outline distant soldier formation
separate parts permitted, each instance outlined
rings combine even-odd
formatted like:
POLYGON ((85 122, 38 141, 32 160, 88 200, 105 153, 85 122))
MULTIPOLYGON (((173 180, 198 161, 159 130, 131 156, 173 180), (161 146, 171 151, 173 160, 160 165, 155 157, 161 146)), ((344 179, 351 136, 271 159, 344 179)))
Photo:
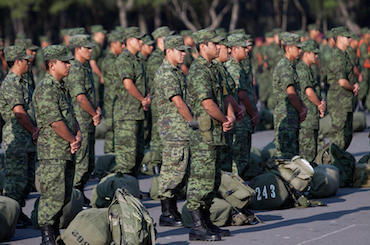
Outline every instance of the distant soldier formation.
MULTIPOLYGON (((204 29, 193 32, 186 30, 177 34, 166 26, 159 27, 150 34, 142 33, 138 27, 116 28, 108 33, 100 24, 89 27, 90 34, 82 27, 60 30, 61 44, 54 45, 45 37, 40 37, 40 47, 34 45, 31 39, 17 38, 13 45, 5 47, 2 39, 0 45, 0 104, 5 175, 2 195, 16 200, 22 209, 30 192, 37 190, 40 194, 37 217, 43 245, 60 244, 59 222, 63 208, 71 199, 73 187, 81 192, 85 208, 90 208, 90 201, 84 194, 85 187, 94 170, 95 160, 95 132, 100 123, 105 122, 104 153, 115 156, 115 164, 110 173, 131 175, 137 179, 142 169, 142 162, 147 151, 151 153, 151 170, 158 178, 158 193, 162 213, 159 219, 159 226, 183 227, 182 214, 178 211, 177 202, 185 188, 186 206, 190 214, 192 225, 189 232, 189 240, 216 241, 231 235, 229 230, 220 228, 211 221, 211 206, 218 193, 221 182, 221 171, 233 172, 246 181, 262 173, 261 167, 250 164, 253 133, 263 122, 262 110, 273 114, 275 159, 290 159, 298 155, 312 164, 325 141, 324 136, 344 151, 348 150, 353 134, 353 117, 355 109, 370 110, 370 30, 366 27, 356 34, 343 27, 335 27, 323 35, 316 25, 310 24, 307 31, 285 32, 279 29, 266 33, 264 38, 254 38, 242 29, 227 32, 223 29, 204 29), (320 119, 326 115, 331 118, 332 129, 329 135, 319 135, 320 119)), ((32 224, 28 216, 20 211, 17 227, 26 227, 32 224)))

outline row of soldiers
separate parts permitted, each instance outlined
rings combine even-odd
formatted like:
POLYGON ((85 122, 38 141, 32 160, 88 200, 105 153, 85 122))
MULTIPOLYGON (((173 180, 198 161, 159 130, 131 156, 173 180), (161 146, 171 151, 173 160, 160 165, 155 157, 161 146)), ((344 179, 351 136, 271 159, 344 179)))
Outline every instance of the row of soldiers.
MULTIPOLYGON (((64 43, 74 53, 73 57, 65 46, 52 45, 41 50, 45 77, 35 84, 28 65, 34 56, 35 46, 29 41, 5 48, 5 59, 10 70, 0 89, 0 102, 5 123, 4 132, 4 143, 7 180, 4 189, 4 194, 14 198, 24 206, 24 200, 33 182, 32 172, 36 154, 35 145, 37 141, 37 155, 40 165, 37 174, 40 180, 40 193, 39 220, 44 244, 53 244, 53 240, 59 231, 57 221, 63 206, 69 199, 72 185, 82 191, 94 167, 94 127, 100 124, 102 112, 98 104, 103 105, 107 128, 104 152, 115 154, 117 163, 112 171, 137 176, 145 145, 149 146, 161 168, 159 182, 159 193, 162 209, 160 225, 181 226, 181 217, 176 206, 176 194, 187 183, 187 206, 191 213, 194 225, 189 234, 190 240, 218 240, 231 233, 214 226, 209 219, 209 207, 218 189, 221 169, 231 171, 233 161, 240 176, 246 179, 253 177, 248 165, 253 127, 258 123, 257 98, 253 84, 256 79, 261 92, 264 83, 253 74, 253 57, 257 57, 261 74, 272 69, 273 73, 267 86, 272 88, 270 107, 274 109, 275 141, 279 158, 288 158, 300 154, 312 162, 317 150, 317 133, 319 116, 325 114, 326 104, 321 98, 318 81, 310 67, 319 63, 316 55, 320 53, 315 41, 309 40, 301 43, 302 36, 289 33, 281 33, 278 42, 279 61, 274 65, 268 55, 267 46, 252 56, 252 38, 239 30, 230 34, 220 30, 201 30, 194 33, 182 32, 183 36, 176 35, 166 27, 157 28, 152 34, 154 40, 148 35, 141 33, 137 27, 117 28, 107 35, 108 47, 104 52, 102 46, 106 33, 101 26, 94 26, 93 43, 83 27, 63 30, 64 43), (99 96, 99 88, 104 83, 104 94, 99 96)), ((327 100, 335 131, 331 140, 343 148, 348 147, 351 137, 351 114, 348 105, 350 99, 353 112, 353 95, 357 95, 359 75, 351 77, 356 69, 339 50, 345 51, 353 34, 342 28, 332 29, 332 38, 335 42, 332 57, 326 71, 329 86, 327 100)))

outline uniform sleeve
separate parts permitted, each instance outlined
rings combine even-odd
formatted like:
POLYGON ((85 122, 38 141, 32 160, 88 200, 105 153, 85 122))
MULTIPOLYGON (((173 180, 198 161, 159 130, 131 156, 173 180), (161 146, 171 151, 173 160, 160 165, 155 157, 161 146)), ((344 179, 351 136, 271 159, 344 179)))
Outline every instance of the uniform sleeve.
MULTIPOLYGON (((290 86, 294 86, 294 82, 293 77, 294 76, 293 69, 290 67, 281 67, 279 76, 280 78, 280 89, 285 92, 288 87, 290 86)), ((277 68, 279 69, 278 66, 277 68)))
POLYGON ((116 64, 116 68, 119 73, 120 82, 127 78, 132 80, 135 81, 135 75, 134 68, 131 63, 128 56, 120 56, 117 60, 116 64))
POLYGON ((57 93, 53 87, 49 85, 45 85, 42 89, 42 90, 35 93, 35 98, 33 99, 37 100, 37 103, 35 107, 36 113, 37 122, 39 125, 39 122, 43 122, 41 126, 46 126, 50 125, 54 122, 60 121, 63 120, 63 117, 60 110, 59 105, 58 97, 57 93))
POLYGON ((301 89, 302 94, 305 94, 305 90, 310 87, 313 88, 313 86, 310 75, 309 75, 308 71, 302 68, 298 68, 298 66, 296 72, 297 70, 298 79, 301 89))
POLYGON ((178 95, 181 95, 181 90, 180 90, 178 82, 175 75, 170 73, 171 72, 167 72, 158 78, 156 74, 155 80, 161 79, 162 82, 163 80, 162 86, 161 84, 162 88, 163 95, 160 95, 170 100, 175 96, 178 95))
POLYGON ((335 73, 335 80, 338 81, 341 79, 348 79, 347 76, 345 72, 346 71, 345 66, 345 58, 343 55, 339 55, 336 54, 332 55, 330 65, 329 63, 329 68, 334 75, 335 73))
POLYGON ((4 91, 8 91, 5 93, 3 93, 5 99, 10 108, 9 109, 13 110, 14 107, 18 105, 25 105, 23 90, 21 84, 20 85, 19 81, 13 80, 12 79, 11 84, 9 80, 5 83, 4 84, 5 86, 3 87, 4 91))
POLYGON ((241 77, 241 69, 237 65, 227 62, 225 66, 228 72, 231 76, 233 80, 235 85, 235 89, 238 91, 241 90, 247 90, 247 83, 243 81, 243 80, 241 77))
POLYGON ((199 100, 202 101, 206 99, 211 99, 213 98, 211 86, 209 83, 210 78, 206 71, 202 70, 197 70, 197 72, 194 72, 191 77, 190 82, 193 84, 192 89, 194 89, 194 93, 199 100))
POLYGON ((85 94, 87 93, 86 89, 84 85, 85 79, 85 77, 83 69, 80 69, 76 67, 71 67, 71 69, 67 80, 67 84, 71 97, 74 98, 81 94, 85 94))
POLYGON ((91 60, 93 60, 97 61, 98 57, 99 59, 100 51, 101 51, 99 46, 98 45, 97 43, 96 45, 93 49, 92 51, 91 60))

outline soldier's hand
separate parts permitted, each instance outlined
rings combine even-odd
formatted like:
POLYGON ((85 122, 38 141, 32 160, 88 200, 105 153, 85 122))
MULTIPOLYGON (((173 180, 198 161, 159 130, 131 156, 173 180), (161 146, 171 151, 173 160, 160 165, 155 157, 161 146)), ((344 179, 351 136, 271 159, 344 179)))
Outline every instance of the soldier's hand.
POLYGON ((234 125, 235 118, 227 116, 226 115, 227 121, 222 124, 223 128, 223 131, 226 132, 232 129, 233 127, 233 123, 234 125))
POLYGON ((151 104, 151 99, 150 94, 148 94, 141 103, 143 107, 144 111, 150 110, 149 109, 149 108, 151 104))
POLYGON ((103 84, 104 84, 104 79, 102 75, 100 78, 100 83, 103 84))
POLYGON ((32 139, 34 144, 37 144, 37 140, 39 135, 40 129, 37 127, 35 127, 33 132, 32 133, 32 139))
POLYGON ((319 104, 318 109, 320 113, 320 118, 323 118, 325 114, 326 106, 326 102, 323 100, 322 99, 320 106, 319 104))
POLYGON ((355 83, 353 86, 353 93, 356 97, 357 96, 360 89, 360 87, 358 83, 355 83))
POLYGON ((94 125, 95 126, 99 125, 101 121, 101 112, 102 114, 101 109, 99 106, 96 111, 96 115, 92 118, 94 125))
POLYGON ((78 150, 79 150, 81 146, 81 142, 82 138, 80 137, 79 139, 76 135, 76 140, 72 143, 70 143, 71 153, 73 154, 78 150))

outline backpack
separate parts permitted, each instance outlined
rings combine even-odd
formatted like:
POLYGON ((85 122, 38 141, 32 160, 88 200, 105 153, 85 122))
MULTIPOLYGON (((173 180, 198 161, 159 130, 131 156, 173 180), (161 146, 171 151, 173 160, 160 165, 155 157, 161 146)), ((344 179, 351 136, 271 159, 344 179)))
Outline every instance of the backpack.
POLYGON ((100 179, 109 174, 110 172, 114 167, 116 165, 115 158, 114 154, 105 154, 107 155, 98 156, 96 161, 95 166, 93 173, 93 175, 99 178, 100 179))
POLYGON ((353 187, 370 187, 370 154, 367 154, 361 158, 355 166, 355 169, 353 177, 353 187))
POLYGON ((234 207, 239 208, 237 209, 242 209, 248 205, 253 199, 255 195, 255 191, 245 183, 243 179, 238 176, 233 174, 233 173, 222 171, 221 178, 221 183, 218 191, 222 197, 234 207))
POLYGON ((18 202, 8 197, 2 196, 0 196, 0 242, 9 241, 14 234, 16 228, 16 224, 21 210, 19 205, 18 202))
POLYGON ((69 225, 63 233, 61 237, 65 244, 72 245, 110 245, 112 240, 111 235, 109 228, 108 212, 108 208, 97 209, 95 208, 85 210, 81 211, 69 225))
POLYGON ((154 222, 148 211, 138 199, 133 196, 125 189, 117 189, 115 193, 115 197, 108 210, 109 218, 109 226, 111 231, 113 243, 111 244, 120 245, 135 245, 139 244, 144 245, 155 244, 156 236, 156 232, 154 222))
MULTIPOLYGON (((60 218, 59 228, 61 229, 65 229, 76 216, 79 212, 83 210, 83 206, 84 200, 81 192, 77 189, 73 188, 72 192, 71 199, 63 208, 63 213, 61 217, 60 218)), ((32 212, 31 213, 31 217, 32 225, 35 229, 39 229, 38 218, 38 214, 39 198, 37 198, 34 204, 34 208, 32 212)))
POLYGON ((91 199, 91 203, 92 207, 100 208, 104 208, 110 205, 114 197, 115 192, 119 188, 125 188, 129 193, 138 198, 140 197, 140 192, 138 180, 134 177, 130 175, 119 173, 112 173, 102 179, 94 188, 92 192, 91 199))
POLYGON ((317 198, 322 198, 327 197, 334 196, 339 188, 339 171, 335 166, 331 165, 319 165, 313 169, 315 172, 310 183, 309 194, 310 197, 317 198))
POLYGON ((263 162, 266 162, 273 157, 276 151, 276 150, 275 146, 273 142, 271 142, 268 144, 262 149, 261 156, 263 162))

